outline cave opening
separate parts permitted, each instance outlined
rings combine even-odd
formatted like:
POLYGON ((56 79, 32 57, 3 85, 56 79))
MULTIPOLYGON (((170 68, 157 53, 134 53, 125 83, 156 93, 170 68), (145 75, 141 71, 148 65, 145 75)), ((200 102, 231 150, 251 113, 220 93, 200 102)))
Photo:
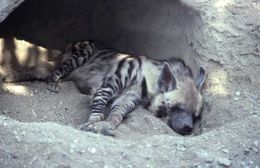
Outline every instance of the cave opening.
POLYGON ((12 13, 8 17, 0 26, 0 36, 5 37, 9 36, 24 40, 37 45, 43 46, 49 49, 63 49, 69 43, 77 41, 90 39, 101 42, 121 51, 131 54, 139 55, 143 55, 154 58, 161 59, 172 57, 180 57, 190 64, 193 64, 196 54, 195 50, 190 39, 193 33, 193 29, 196 29, 199 25, 198 21, 200 17, 176 0, 169 0, 162 2, 158 0, 132 1, 128 0, 124 1, 117 0, 112 2, 104 0, 95 1, 91 0, 86 1, 82 0, 69 1, 69 0, 46 1, 34 0, 27 0, 12 13))
POLYGON ((48 0, 44 1, 36 0, 25 0, 14 12, 9 15, 5 21, 0 24, 0 37, 2 41, 2 50, 5 50, 2 55, 1 62, 2 67, 9 67, 0 71, 3 76, 10 68, 18 71, 22 71, 37 65, 42 57, 50 61, 58 61, 59 54, 53 54, 53 50, 64 51, 65 46, 69 43, 81 40, 91 40, 100 42, 126 53, 139 56, 144 55, 151 58, 160 59, 167 59, 173 57, 181 58, 190 66, 195 77, 198 75, 198 64, 196 51, 191 40, 195 30, 199 28, 200 19, 198 14, 176 0, 165 0, 167 1, 153 0, 135 1, 127 0, 123 1, 119 0, 112 1, 102 0, 76 0, 72 1, 68 0, 58 0, 54 1, 48 0), (46 51, 41 49, 39 46, 46 48, 46 51), (25 49, 20 49, 20 46, 25 46, 25 49))

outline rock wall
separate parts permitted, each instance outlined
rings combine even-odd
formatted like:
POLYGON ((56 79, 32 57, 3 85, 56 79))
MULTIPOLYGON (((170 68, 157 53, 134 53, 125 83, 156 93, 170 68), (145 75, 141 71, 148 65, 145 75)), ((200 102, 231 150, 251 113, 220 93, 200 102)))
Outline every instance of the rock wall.
POLYGON ((3 0, 1 1, 0 2, 0 24, 13 10, 21 4, 24 0, 3 0))
POLYGON ((77 0, 73 1, 65 0, 50 1, 28 0, 13 13, 9 17, 0 27, 0 36, 15 36, 16 38, 25 40, 36 45, 40 45, 50 49, 63 49, 69 42, 86 39, 92 39, 109 45, 121 51, 137 55, 144 55, 155 58, 162 59, 173 57, 181 57, 191 66, 196 76, 198 68, 195 60, 196 54, 191 45, 187 42, 188 34, 199 19, 195 13, 189 13, 189 9, 184 7, 177 1, 168 0, 163 3, 157 0, 153 1, 134 1, 127 0, 123 2, 118 0, 114 1, 95 1, 91 0, 87 1, 77 0))
POLYGON ((260 78, 258 74, 260 71, 260 19, 259 21, 260 13, 260 2, 256 0, 242 1, 244 0, 232 0, 228 1, 220 0, 181 0, 182 3, 190 9, 195 11, 199 14, 203 24, 197 27, 195 27, 191 33, 190 40, 194 45, 194 47, 202 60, 208 62, 211 66, 215 66, 226 69, 230 75, 230 79, 235 76, 234 80, 238 80, 240 82, 248 81, 248 83, 253 83, 259 86, 260 78))

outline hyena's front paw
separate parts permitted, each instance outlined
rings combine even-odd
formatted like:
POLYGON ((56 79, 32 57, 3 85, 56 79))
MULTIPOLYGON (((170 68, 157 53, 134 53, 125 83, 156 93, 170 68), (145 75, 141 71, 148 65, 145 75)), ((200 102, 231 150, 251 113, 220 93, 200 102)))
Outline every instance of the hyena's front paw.
POLYGON ((100 121, 96 122, 89 122, 80 126, 79 129, 84 131, 88 131, 96 133, 100 133, 104 135, 113 136, 115 136, 115 132, 114 131, 115 127, 111 122, 105 121, 100 121))
POLYGON ((59 87, 58 83, 60 82, 53 80, 55 79, 51 76, 49 76, 44 79, 42 80, 47 83, 47 89, 53 92, 58 93, 59 91, 59 87))
POLYGON ((51 91, 52 92, 58 93, 60 89, 58 83, 56 82, 51 82, 47 84, 47 89, 51 91))

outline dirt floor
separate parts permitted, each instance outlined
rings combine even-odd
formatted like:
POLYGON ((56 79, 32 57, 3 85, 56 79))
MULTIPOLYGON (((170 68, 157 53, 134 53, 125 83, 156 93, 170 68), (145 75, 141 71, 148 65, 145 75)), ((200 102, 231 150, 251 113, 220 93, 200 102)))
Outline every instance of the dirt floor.
POLYGON ((260 136, 259 124, 260 120, 259 93, 253 93, 248 90, 235 90, 233 98, 229 99, 215 100, 210 100, 210 102, 222 103, 219 105, 214 104, 214 110, 218 110, 220 114, 211 111, 210 106, 206 102, 206 107, 202 121, 202 134, 183 137, 175 133, 163 122, 141 107, 134 111, 117 130, 115 138, 100 135, 92 133, 84 132, 74 129, 76 126, 85 122, 87 117, 88 105, 90 98, 87 96, 79 93, 72 82, 66 82, 61 84, 61 92, 58 94, 50 92, 46 89, 46 84, 39 82, 22 82, 24 83, 2 84, 0 111, 0 129, 1 134, 0 141, 0 167, 57 167, 61 168, 76 167, 167 167, 252 167, 257 168, 260 164, 259 144, 260 136))

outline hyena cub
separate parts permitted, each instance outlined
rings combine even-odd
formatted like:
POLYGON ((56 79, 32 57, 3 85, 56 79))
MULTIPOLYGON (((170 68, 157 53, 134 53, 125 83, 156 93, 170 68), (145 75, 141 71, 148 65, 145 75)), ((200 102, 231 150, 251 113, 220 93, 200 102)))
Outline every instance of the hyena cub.
POLYGON ((46 79, 48 83, 56 83, 62 78, 70 74, 79 89, 84 93, 92 95, 93 99, 91 103, 91 114, 87 123, 80 127, 81 130, 97 132, 107 135, 112 135, 113 131, 122 121, 125 116, 136 108, 140 104, 144 104, 146 108, 152 112, 157 116, 164 119, 172 129, 181 134, 186 135, 192 132, 194 123, 194 119, 200 115, 202 108, 202 97, 200 91, 206 77, 205 70, 201 67, 198 79, 194 81, 190 68, 186 66, 182 60, 178 59, 174 59, 167 61, 153 60, 143 56, 139 57, 134 57, 127 54, 123 54, 89 41, 81 41, 69 46, 66 50, 64 57, 65 59, 59 68, 55 71, 46 79), (106 120, 104 117, 104 112, 109 102, 112 102, 110 108, 110 112, 106 120))

